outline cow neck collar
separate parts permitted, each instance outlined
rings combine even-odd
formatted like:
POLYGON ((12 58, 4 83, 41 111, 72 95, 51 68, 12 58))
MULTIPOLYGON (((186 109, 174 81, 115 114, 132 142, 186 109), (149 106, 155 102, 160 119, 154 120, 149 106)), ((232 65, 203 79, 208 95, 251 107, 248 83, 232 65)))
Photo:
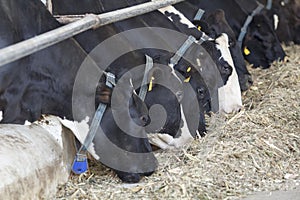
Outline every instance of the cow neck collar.
POLYGON ((205 12, 205 11, 200 8, 199 8, 193 20, 196 21, 200 21, 202 18, 205 12))
MULTIPOLYGON (((92 142, 96 134, 105 111, 107 106, 106 104, 100 103, 95 113, 88 133, 83 143, 77 152, 72 166, 72 171, 76 174, 81 174, 87 171, 88 167, 87 160, 87 150, 92 142)), ((115 82, 115 75, 109 72, 105 72, 106 78, 106 85, 111 88, 116 85, 115 82)))
MULTIPOLYGON (((100 103, 95 113, 88 133, 83 143, 77 152, 72 166, 72 171, 76 174, 81 174, 87 171, 88 167, 87 160, 87 151, 93 140, 96 135, 98 129, 100 125, 100 123, 104 115, 105 109, 106 111, 107 106, 106 104, 100 103)), ((148 74, 151 69, 153 66, 153 60, 150 56, 146 55, 146 63, 145 72, 143 77, 142 84, 139 94, 139 96, 144 102, 147 92, 147 80, 148 74)), ((112 88, 116 86, 115 75, 109 72, 102 72, 105 74, 106 78, 106 86, 112 88)))
POLYGON ((174 56, 170 59, 170 63, 169 64, 174 67, 174 66, 178 64, 179 60, 182 58, 185 53, 189 48, 191 45, 197 41, 195 37, 191 36, 188 37, 188 38, 183 44, 177 51, 174 56))
POLYGON ((271 10, 273 1, 272 0, 268 0, 267 3, 266 8, 267 10, 271 10))
POLYGON ((245 36, 247 32, 247 29, 249 25, 252 21, 254 16, 260 13, 264 7, 263 5, 258 2, 257 1, 258 5, 253 11, 250 15, 249 14, 241 29, 241 31, 239 35, 238 40, 240 47, 242 46, 242 43, 245 36))
POLYGON ((139 97, 140 97, 142 101, 144 101, 147 93, 148 87, 147 88, 148 74, 151 69, 152 69, 153 65, 153 60, 150 56, 146 55, 145 54, 146 58, 146 62, 145 71, 143 78, 141 87, 139 93, 139 97))

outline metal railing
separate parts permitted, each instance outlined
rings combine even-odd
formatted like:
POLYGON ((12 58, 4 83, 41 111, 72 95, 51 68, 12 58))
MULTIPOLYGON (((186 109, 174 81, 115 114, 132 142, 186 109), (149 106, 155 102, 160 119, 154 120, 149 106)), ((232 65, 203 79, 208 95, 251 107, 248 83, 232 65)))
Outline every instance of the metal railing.
POLYGON ((177 3, 184 1, 185 0, 158 0, 149 2, 126 8, 110 12, 97 15, 93 14, 89 14, 79 20, 50 31, 29 39, 1 49, 0 50, 0 67, 4 65, 29 55, 43 49, 60 42, 73 36, 92 28, 96 28, 112 23, 123 20, 140 15, 177 3))

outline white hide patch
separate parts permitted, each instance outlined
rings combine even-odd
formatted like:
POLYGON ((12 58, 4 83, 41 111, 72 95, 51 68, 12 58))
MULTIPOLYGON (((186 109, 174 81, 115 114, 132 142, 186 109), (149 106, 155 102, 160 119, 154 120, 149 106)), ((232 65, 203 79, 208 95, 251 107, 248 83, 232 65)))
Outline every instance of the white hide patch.
MULTIPOLYGON (((167 12, 172 13, 179 16, 180 19, 180 23, 184 24, 188 26, 188 28, 195 28, 195 25, 190 21, 179 11, 174 7, 172 6, 168 6, 160 9, 158 9, 162 14, 166 15, 165 13, 167 12)), ((168 19, 173 22, 172 18, 168 16, 168 19)))
POLYGON ((183 124, 183 126, 180 131, 181 131, 181 136, 177 138, 173 138, 172 136, 168 134, 158 133, 148 134, 149 142, 154 145, 164 150, 166 149, 179 148, 189 143, 193 140, 193 138, 190 133, 188 127, 185 115, 184 114, 182 104, 181 106, 181 113, 183 124))
POLYGON ((228 62, 229 65, 233 67, 233 70, 231 75, 228 79, 227 84, 218 89, 219 103, 219 111, 221 112, 230 113, 236 111, 238 111, 242 106, 242 102, 240 84, 239 86, 238 76, 236 71, 234 65, 229 49, 228 38, 227 34, 223 33, 221 36, 216 39, 217 45, 217 49, 219 49, 221 53, 224 60, 228 62))
POLYGON ((273 16, 274 24, 274 29, 277 30, 279 22, 279 18, 278 15, 274 14, 273 16))
POLYGON ((46 0, 41 0, 43 4, 44 3, 46 6, 46 0))
POLYGON ((3 117, 3 111, 0 111, 0 123, 2 121, 3 117))
POLYGON ((25 120, 24 125, 27 125, 28 126, 32 124, 32 123, 27 120, 25 120))
MULTIPOLYGON (((75 137, 79 140, 81 144, 83 144, 85 139, 88 134, 89 130, 89 124, 88 126, 89 117, 86 117, 85 119, 80 122, 67 120, 68 119, 60 119, 60 121, 64 126, 72 131, 75 137)), ((97 160, 101 159, 100 158, 96 153, 94 147, 94 143, 91 143, 91 144, 88 149, 88 152, 97 160)))

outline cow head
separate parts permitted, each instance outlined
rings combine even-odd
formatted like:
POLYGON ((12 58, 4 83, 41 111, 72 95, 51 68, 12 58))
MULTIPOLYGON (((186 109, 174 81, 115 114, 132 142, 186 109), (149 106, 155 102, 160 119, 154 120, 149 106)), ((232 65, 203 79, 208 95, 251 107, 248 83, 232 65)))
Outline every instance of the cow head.
MULTIPOLYGON (((215 63, 218 69, 223 81, 224 85, 225 85, 229 77, 232 73, 233 68, 229 64, 225 59, 222 54, 220 50, 220 49, 217 48, 217 43, 214 41, 207 41, 209 42, 204 42, 202 45, 204 48, 209 54, 215 63)), ((221 48, 223 48, 222 46, 221 48)), ((225 48, 227 48, 226 46, 225 48)))
POLYGON ((149 74, 149 79, 148 90, 145 102, 147 106, 150 110, 151 123, 146 129, 148 133, 166 133, 170 135, 175 136, 179 128, 181 116, 180 111, 180 106, 183 96, 183 87, 181 81, 178 77, 174 70, 170 67, 166 65, 159 65, 151 70, 149 74))
POLYGON ((118 176, 122 181, 131 183, 138 182, 143 176, 152 174, 156 167, 157 163, 156 159, 152 153, 152 149, 147 137, 144 127, 150 123, 147 106, 139 97, 134 90, 131 79, 123 79, 118 81, 116 88, 109 88, 101 82, 97 88, 96 95, 96 102, 103 103, 107 105, 101 124, 104 135, 99 133, 95 136, 94 145, 96 154, 100 157, 100 161, 114 170, 118 176), (107 139, 103 136, 105 135, 107 139))
MULTIPOLYGON (((272 6, 270 10, 267 10, 267 15, 272 22, 274 26, 275 31, 280 41, 288 44, 293 41, 294 43, 299 44, 300 42, 299 29, 300 31, 300 7, 299 3, 294 0, 277 0, 272 2, 272 6)), ((262 2, 265 3, 267 2, 262 2)))
POLYGON ((234 64, 235 67, 237 72, 241 89, 243 91, 247 90, 252 84, 252 79, 250 74, 246 66, 242 52, 236 40, 235 35, 233 31, 227 22, 224 11, 220 9, 218 9, 211 12, 206 13, 201 21, 195 21, 194 23, 198 26, 200 26, 202 31, 206 32, 210 37, 215 38, 219 37, 222 33, 226 33, 227 34, 229 39, 228 44, 234 64))
POLYGON ((204 113, 207 112, 207 113, 211 111, 211 104, 209 91, 201 75, 197 69, 193 66, 187 63, 188 64, 182 65, 176 65, 175 68, 181 75, 183 78, 183 83, 185 87, 184 94, 183 104, 186 110, 186 113, 188 113, 187 117, 187 121, 191 121, 188 119, 193 115, 189 115, 189 114, 193 114, 193 109, 195 109, 193 105, 194 101, 196 101, 199 107, 199 111, 198 116, 195 116, 195 118, 199 118, 199 122, 198 125, 197 130, 200 136, 204 136, 206 131, 205 118, 204 113), (192 92, 189 88, 189 84, 193 90, 192 92))
POLYGON ((265 14, 260 14, 253 17, 253 19, 248 28, 248 30, 243 43, 243 50, 245 58, 251 63, 252 63, 254 67, 260 67, 267 68, 273 61, 278 60, 284 60, 285 54, 278 39, 270 22, 267 18, 265 14))

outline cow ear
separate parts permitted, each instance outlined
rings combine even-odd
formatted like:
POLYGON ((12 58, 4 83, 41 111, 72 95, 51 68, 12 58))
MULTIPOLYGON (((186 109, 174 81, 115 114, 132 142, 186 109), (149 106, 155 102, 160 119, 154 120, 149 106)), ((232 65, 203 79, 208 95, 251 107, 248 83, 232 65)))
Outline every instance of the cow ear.
POLYGON ((112 89, 104 84, 105 83, 101 83, 99 84, 98 85, 96 91, 96 104, 97 104, 101 103, 110 105, 111 101, 112 89))

